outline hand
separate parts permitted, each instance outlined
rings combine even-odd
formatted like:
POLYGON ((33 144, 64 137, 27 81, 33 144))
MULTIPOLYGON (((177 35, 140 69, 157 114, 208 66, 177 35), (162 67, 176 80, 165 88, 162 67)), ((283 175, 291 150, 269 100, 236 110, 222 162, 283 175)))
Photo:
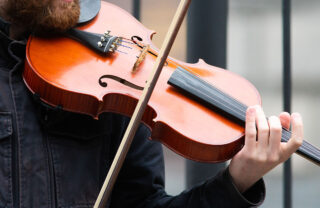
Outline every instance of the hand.
POLYGON ((303 125, 301 116, 297 113, 293 113, 291 116, 287 113, 281 113, 279 117, 272 116, 267 120, 263 111, 260 106, 248 107, 246 114, 245 141, 244 147, 233 158, 229 167, 230 174, 236 186, 240 192, 244 192, 246 190, 259 180, 264 175, 279 164, 287 160, 300 146, 303 140, 303 125), (288 129, 290 126, 290 122, 292 126, 292 136, 287 143, 281 142, 281 138, 282 126, 288 129))

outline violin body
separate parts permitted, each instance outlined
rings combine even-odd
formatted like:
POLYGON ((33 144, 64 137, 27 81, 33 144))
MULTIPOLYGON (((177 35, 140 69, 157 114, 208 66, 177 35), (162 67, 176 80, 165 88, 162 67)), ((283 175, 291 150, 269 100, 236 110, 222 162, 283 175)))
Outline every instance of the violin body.
MULTIPOLYGON (((101 11, 94 20, 78 29, 94 33, 103 33, 109 29, 112 35, 121 37, 130 40, 134 37, 140 37, 143 45, 150 45, 150 52, 146 53, 134 72, 132 70, 142 50, 138 44, 127 43, 123 42, 114 53, 103 55, 97 53, 79 42, 66 37, 57 37, 43 38, 31 36, 27 45, 25 69, 23 75, 24 80, 30 91, 38 95, 42 101, 52 106, 59 106, 64 110, 89 115, 98 120, 100 113, 111 112, 131 116, 155 61, 157 49, 152 43, 151 39, 155 32, 146 28, 128 13, 120 8, 107 2, 102 2, 101 11)), ((200 60, 197 64, 185 63, 172 58, 168 58, 151 98, 142 120, 152 131, 151 139, 158 140, 180 155, 193 160, 205 162, 220 162, 230 159, 242 148, 244 135, 244 127, 194 99, 182 93, 167 82, 177 68, 182 68, 221 90, 247 106, 261 103, 259 94, 253 85, 243 78, 233 73, 207 64, 200 60)))

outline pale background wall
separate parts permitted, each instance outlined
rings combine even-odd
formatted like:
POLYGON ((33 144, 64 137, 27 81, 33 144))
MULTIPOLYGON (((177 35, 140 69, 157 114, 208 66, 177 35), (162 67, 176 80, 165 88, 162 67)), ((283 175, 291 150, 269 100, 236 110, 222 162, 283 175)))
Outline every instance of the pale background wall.
MULTIPOLYGON (((282 110, 282 52, 281 19, 281 0, 230 0, 228 30, 228 69, 243 76, 252 82, 257 88, 262 96, 263 106, 267 115, 276 115, 282 110)), ((292 0, 292 44, 293 102, 292 109, 299 112, 303 115, 305 126, 305 137, 316 146, 320 147, 320 139, 317 131, 320 126, 317 119, 320 114, 320 36, 319 22, 320 18, 320 1, 314 0, 292 0)), ((293 200, 295 208, 320 207, 320 168, 297 156, 293 156, 293 200)), ((178 0, 142 0, 142 23, 147 27, 158 32, 154 37, 155 44, 160 46, 174 12, 179 2, 178 0)), ((185 184, 184 159, 165 149, 166 165, 166 188, 169 194, 177 194, 183 190, 185 184)), ((266 203, 261 207, 282 207, 282 166, 265 176, 267 188, 267 194, 266 203)), ((170 55, 184 61, 186 54, 186 31, 185 22, 170 55)), ((108 2, 114 3, 131 12, 132 0, 108 0, 108 2)))

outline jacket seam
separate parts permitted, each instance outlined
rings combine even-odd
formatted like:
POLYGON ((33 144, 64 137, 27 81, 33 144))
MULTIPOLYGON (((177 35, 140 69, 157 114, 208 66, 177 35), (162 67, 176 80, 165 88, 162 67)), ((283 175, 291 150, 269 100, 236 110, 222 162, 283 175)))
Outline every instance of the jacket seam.
POLYGON ((48 183, 49 185, 48 189, 49 195, 48 200, 51 207, 58 207, 57 200, 57 194, 55 190, 56 189, 55 180, 55 173, 53 164, 53 160, 52 153, 50 150, 49 138, 46 132, 44 130, 43 132, 44 138, 45 144, 44 144, 46 151, 48 166, 48 183))
MULTIPOLYGON (((20 207, 21 203, 20 198, 20 188, 21 190, 20 183, 20 155, 19 140, 20 136, 19 122, 17 121, 18 117, 17 112, 17 108, 15 98, 15 93, 13 89, 12 70, 10 73, 9 80, 11 95, 12 100, 13 104, 15 121, 16 127, 17 133, 16 131, 16 136, 12 136, 12 149, 16 151, 12 151, 12 157, 14 157, 14 160, 12 161, 12 165, 14 172, 12 173, 17 172, 13 178, 12 176, 12 182, 15 183, 16 191, 16 197, 15 194, 12 194, 12 200, 13 206, 15 205, 19 207, 20 207), (14 197, 16 201, 16 203, 15 204, 14 197)), ((18 63, 15 68, 19 65, 18 63)))

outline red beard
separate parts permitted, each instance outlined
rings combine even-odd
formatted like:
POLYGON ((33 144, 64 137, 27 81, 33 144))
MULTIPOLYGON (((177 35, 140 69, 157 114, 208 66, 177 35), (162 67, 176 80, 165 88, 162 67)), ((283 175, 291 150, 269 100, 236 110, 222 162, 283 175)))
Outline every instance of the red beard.
POLYGON ((22 27, 26 27, 28 31, 33 32, 37 34, 42 34, 62 33, 67 30, 73 27, 77 24, 79 17, 80 13, 80 9, 79 0, 73 0, 72 2, 68 2, 63 0, 7 0, 4 9, 9 20, 12 23, 22 27))

